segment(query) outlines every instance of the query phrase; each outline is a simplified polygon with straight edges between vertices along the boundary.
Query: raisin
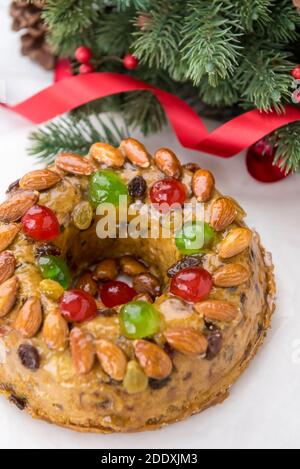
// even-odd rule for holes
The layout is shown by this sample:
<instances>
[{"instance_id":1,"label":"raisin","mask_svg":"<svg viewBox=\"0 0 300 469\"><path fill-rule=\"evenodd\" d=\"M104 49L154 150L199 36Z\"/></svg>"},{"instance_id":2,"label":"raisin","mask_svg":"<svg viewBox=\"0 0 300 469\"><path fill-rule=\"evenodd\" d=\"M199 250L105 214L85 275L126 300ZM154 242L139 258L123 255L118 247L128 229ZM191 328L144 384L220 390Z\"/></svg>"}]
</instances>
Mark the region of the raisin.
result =
<instances>
[{"instance_id":1,"label":"raisin","mask_svg":"<svg viewBox=\"0 0 300 469\"><path fill-rule=\"evenodd\" d=\"M147 184L145 180L142 176L138 176L131 180L131 181L128 186L128 190L131 197L135 199L144 197L145 194L147 190Z\"/></svg>"},{"instance_id":2,"label":"raisin","mask_svg":"<svg viewBox=\"0 0 300 469\"><path fill-rule=\"evenodd\" d=\"M27 400L24 398L18 397L17 395L13 394L11 394L10 399L9 399L11 403L13 403L19 410L23 411L26 407L27 404Z\"/></svg>"},{"instance_id":3,"label":"raisin","mask_svg":"<svg viewBox=\"0 0 300 469\"><path fill-rule=\"evenodd\" d=\"M18 355L21 362L24 367L30 370L35 371L39 369L40 363L40 356L38 350L34 347L29 344L23 344L19 347L18 351Z\"/></svg>"},{"instance_id":4,"label":"raisin","mask_svg":"<svg viewBox=\"0 0 300 469\"><path fill-rule=\"evenodd\" d=\"M60 256L61 254L61 249L56 246L52 244L45 243L41 243L37 245L35 250L36 254L37 257L48 256L50 255L55 256Z\"/></svg>"},{"instance_id":5,"label":"raisin","mask_svg":"<svg viewBox=\"0 0 300 469\"><path fill-rule=\"evenodd\" d=\"M191 267L197 267L201 265L202 265L203 255L196 255L192 256L187 256L182 259L174 265L168 270L168 278L172 278L180 272L185 269Z\"/></svg>"},{"instance_id":6,"label":"raisin","mask_svg":"<svg viewBox=\"0 0 300 469\"><path fill-rule=\"evenodd\" d=\"M6 192L6 194L9 194L14 192L18 190L19 190L20 186L19 185L20 179L17 180L10 184Z\"/></svg>"},{"instance_id":7,"label":"raisin","mask_svg":"<svg viewBox=\"0 0 300 469\"><path fill-rule=\"evenodd\" d=\"M196 163L188 163L183 166L184 168L185 169L193 173L196 173L200 168L200 166Z\"/></svg>"},{"instance_id":8,"label":"raisin","mask_svg":"<svg viewBox=\"0 0 300 469\"><path fill-rule=\"evenodd\" d=\"M208 347L206 355L206 359L208 360L212 360L217 357L217 356L220 352L222 348L223 340L222 334L220 330L211 330L207 335Z\"/></svg>"},{"instance_id":9,"label":"raisin","mask_svg":"<svg viewBox=\"0 0 300 469\"><path fill-rule=\"evenodd\" d=\"M153 379L149 379L149 387L153 390L160 390L167 386L171 379L172 378L168 377L162 380Z\"/></svg>"}]
</instances>

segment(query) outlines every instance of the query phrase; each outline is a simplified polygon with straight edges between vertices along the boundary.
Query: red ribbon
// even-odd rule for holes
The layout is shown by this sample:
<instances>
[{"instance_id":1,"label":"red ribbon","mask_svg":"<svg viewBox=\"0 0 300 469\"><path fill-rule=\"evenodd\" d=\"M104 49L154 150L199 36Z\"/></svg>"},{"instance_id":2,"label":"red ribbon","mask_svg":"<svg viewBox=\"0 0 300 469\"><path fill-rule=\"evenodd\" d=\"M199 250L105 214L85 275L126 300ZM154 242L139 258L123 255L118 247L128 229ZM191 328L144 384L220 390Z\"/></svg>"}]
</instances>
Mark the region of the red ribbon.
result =
<instances>
[{"instance_id":1,"label":"red ribbon","mask_svg":"<svg viewBox=\"0 0 300 469\"><path fill-rule=\"evenodd\" d=\"M5 106L34 123L40 124L63 114L94 100L120 93L141 90L146 90L152 92L164 109L173 127L178 139L183 146L187 148L200 151L224 158L232 157L253 145L258 141L275 130L290 123L300 120L300 110L292 106L287 106L284 114L278 114L274 111L265 113L255 110L243 114L226 123L210 133L201 119L188 104L179 98L158 88L126 75L110 73L94 73L90 74L74 76L59 81L15 106Z\"/></svg>"}]
</instances>

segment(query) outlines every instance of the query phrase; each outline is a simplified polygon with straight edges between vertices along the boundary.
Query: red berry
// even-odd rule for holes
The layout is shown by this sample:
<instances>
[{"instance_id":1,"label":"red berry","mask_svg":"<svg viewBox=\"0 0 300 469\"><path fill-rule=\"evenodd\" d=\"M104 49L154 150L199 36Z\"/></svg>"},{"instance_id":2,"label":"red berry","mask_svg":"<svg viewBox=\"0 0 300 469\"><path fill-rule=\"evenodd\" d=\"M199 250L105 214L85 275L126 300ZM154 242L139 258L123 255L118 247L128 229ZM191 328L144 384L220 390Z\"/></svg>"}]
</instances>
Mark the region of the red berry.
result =
<instances>
[{"instance_id":1,"label":"red berry","mask_svg":"<svg viewBox=\"0 0 300 469\"><path fill-rule=\"evenodd\" d=\"M81 74L86 74L93 73L95 70L93 65L91 64L82 64L79 68L80 75Z\"/></svg>"},{"instance_id":2,"label":"red berry","mask_svg":"<svg viewBox=\"0 0 300 469\"><path fill-rule=\"evenodd\" d=\"M51 241L58 237L60 233L60 226L57 218L54 212L50 209L44 206L38 205L34 205L25 215L22 219L22 225L24 233L28 236L32 238L37 241Z\"/></svg>"},{"instance_id":3,"label":"red berry","mask_svg":"<svg viewBox=\"0 0 300 469\"><path fill-rule=\"evenodd\" d=\"M123 61L124 67L129 70L134 70L138 67L139 63L139 61L135 56L131 54L127 54L124 58Z\"/></svg>"},{"instance_id":4,"label":"red berry","mask_svg":"<svg viewBox=\"0 0 300 469\"><path fill-rule=\"evenodd\" d=\"M85 46L82 46L78 48L77 49L75 52L75 57L77 61L83 64L88 64L90 61L93 55L91 49Z\"/></svg>"},{"instance_id":5,"label":"red berry","mask_svg":"<svg viewBox=\"0 0 300 469\"><path fill-rule=\"evenodd\" d=\"M126 283L118 281L111 281L106 284L101 288L100 295L102 301L106 307L111 308L122 305L126 304L132 301L137 294L137 293L133 288L129 287Z\"/></svg>"},{"instance_id":6,"label":"red berry","mask_svg":"<svg viewBox=\"0 0 300 469\"><path fill-rule=\"evenodd\" d=\"M172 294L181 298L190 303L194 303L198 302L202 300L209 294L212 289L213 285L212 277L209 272L204 269L200 268L187 268L178 273L173 279L171 283L171 292Z\"/></svg>"},{"instance_id":7,"label":"red berry","mask_svg":"<svg viewBox=\"0 0 300 469\"><path fill-rule=\"evenodd\" d=\"M292 75L295 80L300 80L300 65L299 65L295 67L292 72Z\"/></svg>"},{"instance_id":8,"label":"red berry","mask_svg":"<svg viewBox=\"0 0 300 469\"><path fill-rule=\"evenodd\" d=\"M88 321L92 319L96 316L97 312L97 306L95 301L93 297L89 294L81 290L70 290L65 292L60 302L60 309L63 316L67 321L72 322L76 322L80 323Z\"/></svg>"},{"instance_id":9,"label":"red berry","mask_svg":"<svg viewBox=\"0 0 300 469\"><path fill-rule=\"evenodd\" d=\"M160 204L158 205L166 204L170 206L177 204L183 205L186 201L187 197L187 193L186 188L183 184L175 179L171 178L166 178L155 183L152 187L150 193L150 197L153 204Z\"/></svg>"}]
</instances>

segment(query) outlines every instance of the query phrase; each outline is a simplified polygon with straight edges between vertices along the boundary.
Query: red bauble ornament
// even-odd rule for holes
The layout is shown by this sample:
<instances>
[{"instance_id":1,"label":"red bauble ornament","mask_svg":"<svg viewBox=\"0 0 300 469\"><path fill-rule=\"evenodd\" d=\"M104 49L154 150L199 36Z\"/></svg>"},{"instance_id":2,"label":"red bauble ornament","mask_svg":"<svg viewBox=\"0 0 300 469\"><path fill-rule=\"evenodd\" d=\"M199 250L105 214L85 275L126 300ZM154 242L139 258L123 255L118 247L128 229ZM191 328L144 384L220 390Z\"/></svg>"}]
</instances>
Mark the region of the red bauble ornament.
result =
<instances>
[{"instance_id":1,"label":"red bauble ornament","mask_svg":"<svg viewBox=\"0 0 300 469\"><path fill-rule=\"evenodd\" d=\"M292 72L291 72L294 79L296 80L300 80L300 65L299 65L295 67Z\"/></svg>"},{"instance_id":2,"label":"red bauble ornament","mask_svg":"<svg viewBox=\"0 0 300 469\"><path fill-rule=\"evenodd\" d=\"M62 316L69 322L73 322L82 323L91 320L96 316L97 312L97 306L95 301L93 297L89 294L81 290L70 290L65 292L60 302L60 308Z\"/></svg>"},{"instance_id":3,"label":"red bauble ornament","mask_svg":"<svg viewBox=\"0 0 300 469\"><path fill-rule=\"evenodd\" d=\"M83 75L83 74L87 74L92 73L95 71L94 66L91 64L82 64L79 68L79 73Z\"/></svg>"},{"instance_id":4,"label":"red bauble ornament","mask_svg":"<svg viewBox=\"0 0 300 469\"><path fill-rule=\"evenodd\" d=\"M34 205L25 215L22 219L22 225L24 233L28 236L37 241L51 241L58 237L60 233L60 226L57 218L54 212L50 209L44 206L38 205Z\"/></svg>"},{"instance_id":5,"label":"red bauble ornament","mask_svg":"<svg viewBox=\"0 0 300 469\"><path fill-rule=\"evenodd\" d=\"M126 283L118 281L111 281L106 284L101 288L100 295L102 301L105 306L109 308L114 308L114 307L126 304L133 300L134 297L137 296L137 292L133 288L129 287Z\"/></svg>"},{"instance_id":6,"label":"red bauble ornament","mask_svg":"<svg viewBox=\"0 0 300 469\"><path fill-rule=\"evenodd\" d=\"M83 64L88 64L93 56L92 52L90 48L85 46L80 46L82 47L77 48L75 52L75 57L77 61Z\"/></svg>"},{"instance_id":7,"label":"red bauble ornament","mask_svg":"<svg viewBox=\"0 0 300 469\"><path fill-rule=\"evenodd\" d=\"M203 268L187 268L178 273L173 279L171 283L171 288L170 290L173 295L177 296L190 303L196 303L201 301L208 296L211 291L213 287L213 282L211 274Z\"/></svg>"},{"instance_id":8,"label":"red bauble ornament","mask_svg":"<svg viewBox=\"0 0 300 469\"><path fill-rule=\"evenodd\" d=\"M187 197L187 191L185 186L179 181L173 178L166 178L155 183L150 190L151 203L161 205L166 204L170 206L177 204L183 205L186 201Z\"/></svg>"},{"instance_id":9,"label":"red bauble ornament","mask_svg":"<svg viewBox=\"0 0 300 469\"><path fill-rule=\"evenodd\" d=\"M247 155L247 165L249 173L257 180L261 182L268 183L272 183L277 182L283 179L288 176L279 168L278 164L274 164L275 151L271 145L264 139L262 139L253 146L249 148Z\"/></svg>"},{"instance_id":10,"label":"red bauble ornament","mask_svg":"<svg viewBox=\"0 0 300 469\"><path fill-rule=\"evenodd\" d=\"M139 63L139 61L135 56L131 54L127 54L123 59L123 63L125 68L129 70L134 70L138 67Z\"/></svg>"}]
</instances>

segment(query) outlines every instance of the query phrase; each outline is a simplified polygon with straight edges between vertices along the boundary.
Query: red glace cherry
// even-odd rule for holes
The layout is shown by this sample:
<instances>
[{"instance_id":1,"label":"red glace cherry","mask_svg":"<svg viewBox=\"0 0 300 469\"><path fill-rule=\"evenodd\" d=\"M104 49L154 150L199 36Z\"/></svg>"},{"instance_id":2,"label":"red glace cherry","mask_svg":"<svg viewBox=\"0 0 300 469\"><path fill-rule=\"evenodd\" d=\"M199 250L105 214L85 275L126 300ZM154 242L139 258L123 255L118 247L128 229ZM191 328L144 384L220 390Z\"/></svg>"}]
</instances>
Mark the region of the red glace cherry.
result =
<instances>
[{"instance_id":1,"label":"red glace cherry","mask_svg":"<svg viewBox=\"0 0 300 469\"><path fill-rule=\"evenodd\" d=\"M100 291L100 296L103 303L106 307L111 308L122 305L126 304L132 301L135 296L137 296L137 292L132 288L125 283L120 281L112 281L103 285Z\"/></svg>"},{"instance_id":2,"label":"red glace cherry","mask_svg":"<svg viewBox=\"0 0 300 469\"><path fill-rule=\"evenodd\" d=\"M187 197L187 191L185 186L180 182L173 178L166 178L155 183L152 187L150 191L150 196L152 204L160 204L158 205L166 204L170 206L177 204L183 205L186 201Z\"/></svg>"},{"instance_id":3,"label":"red glace cherry","mask_svg":"<svg viewBox=\"0 0 300 469\"><path fill-rule=\"evenodd\" d=\"M67 321L71 322L75 322L82 323L88 321L92 319L96 316L97 312L97 306L95 301L93 297L89 294L81 290L70 290L65 292L60 302L60 308L62 315Z\"/></svg>"},{"instance_id":4,"label":"red glace cherry","mask_svg":"<svg viewBox=\"0 0 300 469\"><path fill-rule=\"evenodd\" d=\"M60 233L60 226L57 218L54 212L50 209L44 206L38 205L34 205L24 216L22 219L22 225L24 233L28 236L32 238L37 241L51 241L58 237Z\"/></svg>"},{"instance_id":5,"label":"red glace cherry","mask_svg":"<svg viewBox=\"0 0 300 469\"><path fill-rule=\"evenodd\" d=\"M171 283L171 292L172 294L181 298L190 303L195 303L200 301L204 299L211 291L213 286L213 282L212 277L209 272L204 269L200 268L187 268L178 273L173 279Z\"/></svg>"}]
</instances>

